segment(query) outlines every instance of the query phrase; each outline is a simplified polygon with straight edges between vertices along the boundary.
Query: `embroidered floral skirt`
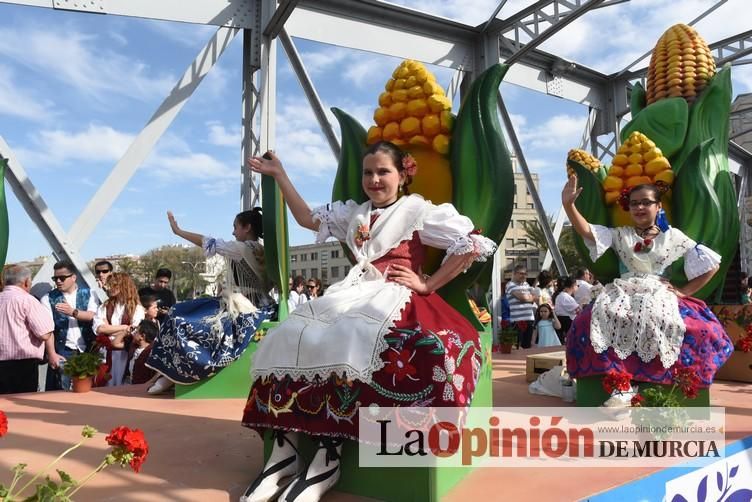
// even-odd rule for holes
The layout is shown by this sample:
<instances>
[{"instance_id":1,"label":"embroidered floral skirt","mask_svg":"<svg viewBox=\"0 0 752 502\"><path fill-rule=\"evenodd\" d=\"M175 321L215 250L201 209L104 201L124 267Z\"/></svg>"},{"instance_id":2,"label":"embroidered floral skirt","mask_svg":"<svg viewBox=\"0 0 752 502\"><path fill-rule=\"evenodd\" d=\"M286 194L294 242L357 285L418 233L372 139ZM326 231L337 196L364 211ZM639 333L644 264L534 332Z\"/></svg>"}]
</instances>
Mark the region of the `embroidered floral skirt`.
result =
<instances>
[{"instance_id":1,"label":"embroidered floral skirt","mask_svg":"<svg viewBox=\"0 0 752 502\"><path fill-rule=\"evenodd\" d=\"M217 314L221 306L218 298L202 298L176 304L171 310L168 319L162 324L159 335L152 345L151 353L145 365L155 370L175 383L190 384L206 379L239 358L248 346L260 324L273 315L276 307L263 307L253 314L242 314L233 320L225 318L222 323L222 333L214 333L207 319Z\"/></svg>"},{"instance_id":2,"label":"embroidered floral skirt","mask_svg":"<svg viewBox=\"0 0 752 502\"><path fill-rule=\"evenodd\" d=\"M679 299L679 311L686 327L686 331L677 362L671 367L695 367L701 380L700 387L705 388L710 386L717 371L726 361L733 351L733 345L722 325L705 303L700 300L692 298ZM635 352L622 361L611 348L599 354L594 351L590 339L591 306L587 306L575 319L566 337L567 357L567 369L572 378L606 374L610 371L626 371L633 375L633 380L637 381L668 384L672 383L671 368L664 368L658 356L648 363L643 363Z\"/></svg>"},{"instance_id":3,"label":"embroidered floral skirt","mask_svg":"<svg viewBox=\"0 0 752 502\"><path fill-rule=\"evenodd\" d=\"M380 355L386 366L374 373L370 385L359 380L347 381L333 375L313 380L268 377L258 379L253 383L243 416L242 424L261 433L268 428L302 432L313 435L337 436L358 440L358 409L375 411L381 407L404 407L409 406L464 407L468 406L475 390L481 361L479 334L470 323L436 294L421 296L414 293L404 310L401 318L385 336L389 347Z\"/></svg>"}]
</instances>

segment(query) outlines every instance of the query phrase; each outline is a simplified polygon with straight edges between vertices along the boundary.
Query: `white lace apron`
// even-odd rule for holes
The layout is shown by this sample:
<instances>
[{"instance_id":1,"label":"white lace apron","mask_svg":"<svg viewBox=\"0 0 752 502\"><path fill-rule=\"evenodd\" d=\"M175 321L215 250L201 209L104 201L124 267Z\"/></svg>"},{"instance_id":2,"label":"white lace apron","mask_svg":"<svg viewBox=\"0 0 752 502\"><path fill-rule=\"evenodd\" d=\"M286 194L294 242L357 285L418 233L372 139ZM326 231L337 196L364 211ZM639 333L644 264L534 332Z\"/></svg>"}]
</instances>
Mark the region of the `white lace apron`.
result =
<instances>
[{"instance_id":1,"label":"white lace apron","mask_svg":"<svg viewBox=\"0 0 752 502\"><path fill-rule=\"evenodd\" d=\"M721 256L705 246L696 243L675 227L661 233L653 240L653 245L649 252L638 253L634 251L635 243L642 241L631 227L608 228L596 225L590 225L596 242L585 242L591 252L591 259L596 260L610 247L615 250L621 262L629 272L605 286L593 305L590 332L591 343L596 353L602 353L612 346L619 359L625 359L635 352L643 362L648 363L658 355L664 368L672 366L678 359L686 328L680 314L677 296L668 289L668 284L660 275L669 265L681 257L685 259L685 274L690 280L710 270L720 263Z\"/></svg>"},{"instance_id":2,"label":"white lace apron","mask_svg":"<svg viewBox=\"0 0 752 502\"><path fill-rule=\"evenodd\" d=\"M370 228L370 238L359 247L355 242L355 234L360 223L370 223L371 205L368 201L357 208L347 230L346 243L355 255L357 263L343 280L331 286L324 296L312 300L300 306L278 327L270 330L260 343L253 359L251 374L253 379L273 375L279 378L289 375L296 379L303 377L310 380L316 377L326 378L332 373L369 383L373 374L385 365L380 356L387 346L384 336L402 315L402 310L409 301L412 290L399 284L385 281L383 276L371 263L384 255L422 228L424 218L433 205L418 197L403 197L383 212Z\"/></svg>"}]
</instances>

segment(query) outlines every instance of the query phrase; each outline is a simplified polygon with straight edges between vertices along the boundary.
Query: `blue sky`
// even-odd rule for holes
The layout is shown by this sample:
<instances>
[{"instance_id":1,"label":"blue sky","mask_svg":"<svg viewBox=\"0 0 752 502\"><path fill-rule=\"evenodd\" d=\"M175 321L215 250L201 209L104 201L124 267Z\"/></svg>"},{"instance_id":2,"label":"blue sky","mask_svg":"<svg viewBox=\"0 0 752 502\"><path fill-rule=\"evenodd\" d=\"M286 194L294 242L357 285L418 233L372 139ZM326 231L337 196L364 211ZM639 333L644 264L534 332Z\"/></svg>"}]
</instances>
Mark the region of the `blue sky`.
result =
<instances>
[{"instance_id":1,"label":"blue sky","mask_svg":"<svg viewBox=\"0 0 752 502\"><path fill-rule=\"evenodd\" d=\"M216 28L111 16L97 16L0 4L0 76L0 133L18 156L31 179L64 228L68 230L100 184ZM231 220L239 208L241 37L237 37L182 111L81 250L86 259L117 253L139 254L160 245L180 242L169 230L164 211L173 210L184 228L231 239ZM615 72L652 47L661 33L672 24L691 20L714 2L708 1L634 0L587 14L544 44L542 48L607 73ZM578 146L588 111L581 105L505 84L502 89L532 170L540 174L541 194L546 211L555 214L565 174L563 165L567 149ZM303 195L312 206L328 200L336 164L280 47L278 68L277 151ZM367 129L382 86L400 60L296 39L298 48L326 107L336 106L359 118ZM7 186L11 229L8 261L18 261L49 253L49 247ZM482 22L494 10L498 0L412 1L396 2L474 25ZM748 17L737 14L747 7L743 0L730 0L696 26L709 43L749 29ZM735 68L735 92L752 92L752 69L749 65ZM292 224L291 244L312 243L312 234ZM504 18L529 2L509 0L501 12ZM448 69L432 67L444 87L453 75Z\"/></svg>"}]
</instances>

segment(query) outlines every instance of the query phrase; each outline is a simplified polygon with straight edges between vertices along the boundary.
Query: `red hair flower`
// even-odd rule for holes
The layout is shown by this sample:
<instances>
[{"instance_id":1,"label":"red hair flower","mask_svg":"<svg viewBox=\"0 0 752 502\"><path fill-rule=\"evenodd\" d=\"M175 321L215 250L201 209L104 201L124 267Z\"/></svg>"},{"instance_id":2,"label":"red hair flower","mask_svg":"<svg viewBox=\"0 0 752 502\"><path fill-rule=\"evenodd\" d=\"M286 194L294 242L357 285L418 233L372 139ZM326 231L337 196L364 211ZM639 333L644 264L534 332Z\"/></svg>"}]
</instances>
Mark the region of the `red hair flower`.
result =
<instances>
[{"instance_id":1,"label":"red hair flower","mask_svg":"<svg viewBox=\"0 0 752 502\"><path fill-rule=\"evenodd\" d=\"M409 154L405 154L402 159L402 166L408 176L415 176L417 172L417 164L414 158Z\"/></svg>"},{"instance_id":2,"label":"red hair flower","mask_svg":"<svg viewBox=\"0 0 752 502\"><path fill-rule=\"evenodd\" d=\"M128 462L132 469L138 473L149 452L148 444L145 439L143 432L139 429L132 430L124 426L119 426L112 430L106 438L106 442L110 445L114 447L112 454L116 461L123 465Z\"/></svg>"},{"instance_id":3,"label":"red hair flower","mask_svg":"<svg viewBox=\"0 0 752 502\"><path fill-rule=\"evenodd\" d=\"M4 412L0 411L0 437L1 437L7 434L8 430L8 422L7 417Z\"/></svg>"}]
</instances>

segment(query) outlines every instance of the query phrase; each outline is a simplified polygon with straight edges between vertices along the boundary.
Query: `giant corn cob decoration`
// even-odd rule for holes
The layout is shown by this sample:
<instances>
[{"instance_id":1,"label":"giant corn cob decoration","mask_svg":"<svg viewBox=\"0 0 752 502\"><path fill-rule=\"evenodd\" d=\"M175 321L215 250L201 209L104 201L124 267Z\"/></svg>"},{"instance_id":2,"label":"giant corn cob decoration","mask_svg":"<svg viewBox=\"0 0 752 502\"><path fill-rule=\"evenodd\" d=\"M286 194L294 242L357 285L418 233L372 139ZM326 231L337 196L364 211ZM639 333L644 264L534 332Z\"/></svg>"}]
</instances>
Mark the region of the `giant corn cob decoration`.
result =
<instances>
[{"instance_id":1,"label":"giant corn cob decoration","mask_svg":"<svg viewBox=\"0 0 752 502\"><path fill-rule=\"evenodd\" d=\"M332 196L333 200L353 200L364 203L366 197L361 188L362 157L367 146L382 139L396 143L413 155L419 167L409 190L435 203L452 202L461 214L468 216L482 233L498 243L505 233L512 213L514 184L511 157L505 145L497 113L497 94L500 83L507 70L507 65L494 65L478 77L471 86L456 118L451 114L451 104L432 74L420 63L407 60L398 66L379 98L379 105L374 114L375 125L367 132L356 120L341 110L332 109L341 127L342 149ZM444 299L482 329L469 304L466 292L476 281L483 290L490 285L492 262L478 263L440 290Z\"/></svg>"},{"instance_id":2,"label":"giant corn cob decoration","mask_svg":"<svg viewBox=\"0 0 752 502\"><path fill-rule=\"evenodd\" d=\"M705 87L715 73L715 62L706 43L692 27L682 24L677 24L668 29L659 40L652 55L647 78L647 92L646 99L648 106L654 102L667 97L683 97L691 104Z\"/></svg>"},{"instance_id":3,"label":"giant corn cob decoration","mask_svg":"<svg viewBox=\"0 0 752 502\"><path fill-rule=\"evenodd\" d=\"M717 71L708 46L691 27L676 25L668 29L660 39L653 52L648 73L647 92L638 84L633 88L631 102L632 119L622 130L620 147L605 178L600 180L592 174L590 165L570 156L568 164L583 182L584 190L576 204L585 217L594 223L616 226L631 224L631 217L615 203L622 189L642 183L664 182L670 189L663 203L670 224L680 229L690 237L720 253L723 258L720 270L706 286L695 295L700 298L719 299L726 273L738 247L739 225L735 191L728 167L728 135L731 94L730 66ZM606 281L618 275L618 262L613 254L607 254L592 266ZM672 281L680 285L686 282L681 261L674 264ZM580 239L578 246L587 259L586 249Z\"/></svg>"}]
</instances>

